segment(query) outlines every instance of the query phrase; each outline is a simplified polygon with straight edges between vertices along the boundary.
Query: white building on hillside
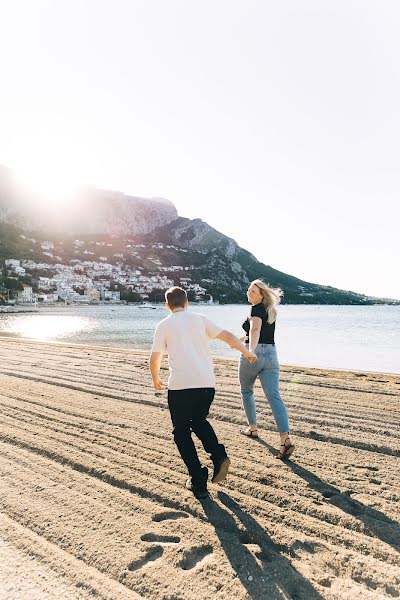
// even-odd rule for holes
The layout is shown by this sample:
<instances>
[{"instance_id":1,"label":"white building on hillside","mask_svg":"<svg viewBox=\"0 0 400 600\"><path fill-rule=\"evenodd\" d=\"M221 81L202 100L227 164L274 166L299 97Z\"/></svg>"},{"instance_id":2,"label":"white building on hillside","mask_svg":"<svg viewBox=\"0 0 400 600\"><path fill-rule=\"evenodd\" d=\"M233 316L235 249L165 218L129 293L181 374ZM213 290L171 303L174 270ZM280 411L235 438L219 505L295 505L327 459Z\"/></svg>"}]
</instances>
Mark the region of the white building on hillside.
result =
<instances>
[{"instance_id":1,"label":"white building on hillside","mask_svg":"<svg viewBox=\"0 0 400 600\"><path fill-rule=\"evenodd\" d=\"M120 291L108 290L104 288L101 288L100 291L102 300L106 300L114 302L120 302Z\"/></svg>"},{"instance_id":2,"label":"white building on hillside","mask_svg":"<svg viewBox=\"0 0 400 600\"><path fill-rule=\"evenodd\" d=\"M52 289L56 287L56 282L51 279L47 277L44 277L40 276L39 278L38 287L43 290L48 290Z\"/></svg>"},{"instance_id":3,"label":"white building on hillside","mask_svg":"<svg viewBox=\"0 0 400 600\"><path fill-rule=\"evenodd\" d=\"M54 303L58 301L58 294L56 293L42 293L40 294L35 294L34 296L39 302L48 303Z\"/></svg>"},{"instance_id":4,"label":"white building on hillside","mask_svg":"<svg viewBox=\"0 0 400 600\"><path fill-rule=\"evenodd\" d=\"M18 303L32 303L33 301L33 291L31 286L25 284L21 284L23 285L23 290L19 290L17 294L17 299Z\"/></svg>"},{"instance_id":5,"label":"white building on hillside","mask_svg":"<svg viewBox=\"0 0 400 600\"><path fill-rule=\"evenodd\" d=\"M73 304L77 303L78 304L90 304L90 298L86 295L82 295L78 293L70 287L65 287L57 286L57 293L60 299L64 300L66 303Z\"/></svg>"},{"instance_id":6,"label":"white building on hillside","mask_svg":"<svg viewBox=\"0 0 400 600\"><path fill-rule=\"evenodd\" d=\"M6 259L5 262L5 266L10 268L13 269L20 266L20 260L14 259Z\"/></svg>"}]
</instances>

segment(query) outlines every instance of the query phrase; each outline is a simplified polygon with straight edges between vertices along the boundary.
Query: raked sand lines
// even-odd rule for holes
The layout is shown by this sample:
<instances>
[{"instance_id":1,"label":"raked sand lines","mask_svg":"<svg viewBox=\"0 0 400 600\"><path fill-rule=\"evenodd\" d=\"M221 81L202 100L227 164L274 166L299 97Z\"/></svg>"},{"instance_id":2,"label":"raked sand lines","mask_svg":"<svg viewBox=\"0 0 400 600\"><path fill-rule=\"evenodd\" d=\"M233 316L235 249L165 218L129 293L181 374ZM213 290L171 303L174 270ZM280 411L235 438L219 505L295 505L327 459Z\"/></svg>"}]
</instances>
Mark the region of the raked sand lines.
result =
<instances>
[{"instance_id":1,"label":"raked sand lines","mask_svg":"<svg viewBox=\"0 0 400 600\"><path fill-rule=\"evenodd\" d=\"M135 598L196 600L200 598L354 598L396 598L400 593L399 529L400 377L283 367L281 373L282 391L288 405L297 446L292 462L284 464L275 459L276 438L269 412L258 393L262 432L260 440L247 440L237 433L243 417L238 394L235 361L216 360L218 388L211 416L218 434L229 450L233 465L225 484L210 487L213 499L199 504L184 487L186 472L173 444L165 393L156 394L151 387L145 353L140 352L0 339L0 565L0 599L15 600L51 598L51 589L61 598ZM199 449L205 464L208 457Z\"/></svg>"}]
</instances>

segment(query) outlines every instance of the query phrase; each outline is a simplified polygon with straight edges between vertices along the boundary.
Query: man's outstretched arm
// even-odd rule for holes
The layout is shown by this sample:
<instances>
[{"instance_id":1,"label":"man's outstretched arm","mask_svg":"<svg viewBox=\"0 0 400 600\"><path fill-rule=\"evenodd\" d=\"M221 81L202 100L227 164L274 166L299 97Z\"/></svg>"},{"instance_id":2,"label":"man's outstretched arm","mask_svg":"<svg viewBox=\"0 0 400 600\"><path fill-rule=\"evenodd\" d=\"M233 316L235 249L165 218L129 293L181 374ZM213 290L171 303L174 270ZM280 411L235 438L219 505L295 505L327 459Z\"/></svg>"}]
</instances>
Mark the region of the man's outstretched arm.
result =
<instances>
[{"instance_id":1,"label":"man's outstretched arm","mask_svg":"<svg viewBox=\"0 0 400 600\"><path fill-rule=\"evenodd\" d=\"M163 352L152 352L150 356L150 371L153 381L153 385L156 390L160 390L164 389L164 385L160 378L160 369L162 357Z\"/></svg>"},{"instance_id":2,"label":"man's outstretched arm","mask_svg":"<svg viewBox=\"0 0 400 600\"><path fill-rule=\"evenodd\" d=\"M230 347L238 350L252 363L256 361L257 357L254 352L250 352L239 339L232 333L226 330L222 330L216 337L221 340L228 344Z\"/></svg>"}]
</instances>

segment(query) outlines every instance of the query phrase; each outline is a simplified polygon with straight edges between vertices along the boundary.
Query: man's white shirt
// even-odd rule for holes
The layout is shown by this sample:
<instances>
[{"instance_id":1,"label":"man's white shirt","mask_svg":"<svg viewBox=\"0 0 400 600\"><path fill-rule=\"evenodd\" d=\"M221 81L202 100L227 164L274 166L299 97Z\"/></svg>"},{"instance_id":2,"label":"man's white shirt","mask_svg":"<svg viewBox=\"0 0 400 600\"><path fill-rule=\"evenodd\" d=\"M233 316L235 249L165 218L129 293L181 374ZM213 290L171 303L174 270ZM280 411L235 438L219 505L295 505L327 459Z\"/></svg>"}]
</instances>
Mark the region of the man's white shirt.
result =
<instances>
[{"instance_id":1,"label":"man's white shirt","mask_svg":"<svg viewBox=\"0 0 400 600\"><path fill-rule=\"evenodd\" d=\"M171 314L159 323L155 329L152 352L167 352L169 360L169 370L168 389L173 390L195 388L215 387L215 376L209 340L215 338L224 330L203 315L182 310Z\"/></svg>"}]
</instances>

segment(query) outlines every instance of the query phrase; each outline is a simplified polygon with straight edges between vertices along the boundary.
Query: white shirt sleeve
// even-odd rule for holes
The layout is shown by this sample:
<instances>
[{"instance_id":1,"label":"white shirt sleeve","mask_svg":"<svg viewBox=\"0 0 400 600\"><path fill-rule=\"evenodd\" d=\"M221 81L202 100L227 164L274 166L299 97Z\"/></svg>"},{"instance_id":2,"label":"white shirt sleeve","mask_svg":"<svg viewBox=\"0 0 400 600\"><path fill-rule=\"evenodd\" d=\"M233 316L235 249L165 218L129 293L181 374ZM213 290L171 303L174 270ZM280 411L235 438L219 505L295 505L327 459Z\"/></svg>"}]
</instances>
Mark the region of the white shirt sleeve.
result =
<instances>
[{"instance_id":1,"label":"white shirt sleeve","mask_svg":"<svg viewBox=\"0 0 400 600\"><path fill-rule=\"evenodd\" d=\"M206 332L209 338L213 339L217 337L223 330L224 329L217 325L206 317L204 315L204 320Z\"/></svg>"},{"instance_id":2,"label":"white shirt sleeve","mask_svg":"<svg viewBox=\"0 0 400 600\"><path fill-rule=\"evenodd\" d=\"M167 350L166 340L165 333L165 328L159 323L156 328L154 334L153 343L152 347L151 352L166 352Z\"/></svg>"}]
</instances>

